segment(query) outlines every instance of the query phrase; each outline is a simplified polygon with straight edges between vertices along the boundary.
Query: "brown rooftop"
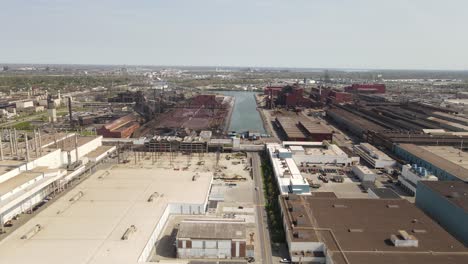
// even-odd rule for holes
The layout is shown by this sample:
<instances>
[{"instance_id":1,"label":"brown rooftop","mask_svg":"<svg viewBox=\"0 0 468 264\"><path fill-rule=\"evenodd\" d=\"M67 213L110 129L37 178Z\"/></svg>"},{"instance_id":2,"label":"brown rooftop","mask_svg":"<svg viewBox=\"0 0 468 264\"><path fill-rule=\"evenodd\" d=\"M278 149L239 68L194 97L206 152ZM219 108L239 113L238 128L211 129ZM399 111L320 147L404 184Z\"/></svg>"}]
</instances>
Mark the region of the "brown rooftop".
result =
<instances>
[{"instance_id":1,"label":"brown rooftop","mask_svg":"<svg viewBox=\"0 0 468 264\"><path fill-rule=\"evenodd\" d=\"M292 117L277 117L276 119L279 124L286 134L288 138L304 138L307 136L298 128L297 123L298 123L296 119Z\"/></svg>"},{"instance_id":2,"label":"brown rooftop","mask_svg":"<svg viewBox=\"0 0 468 264\"><path fill-rule=\"evenodd\" d=\"M406 200L384 199L345 199L302 196L296 196L290 199L283 195L280 200L281 205L289 232L287 232L292 242L321 242L325 244L335 263L463 263L468 263L468 249L450 235L421 211ZM404 230L410 235L414 236L418 241L418 247L395 247L391 240L391 235L398 235L400 230ZM434 255L439 255L439 257L430 258Z\"/></svg>"},{"instance_id":3,"label":"brown rooftop","mask_svg":"<svg viewBox=\"0 0 468 264\"><path fill-rule=\"evenodd\" d=\"M463 182L459 181L422 181L419 183L426 186L434 191L444 197L453 204L461 208L466 212L468 212L468 183Z\"/></svg>"},{"instance_id":4,"label":"brown rooftop","mask_svg":"<svg viewBox=\"0 0 468 264\"><path fill-rule=\"evenodd\" d=\"M313 121L305 119L303 119L299 121L299 122L309 134L321 134L332 133L332 131L322 124L321 124L319 120Z\"/></svg>"}]
</instances>

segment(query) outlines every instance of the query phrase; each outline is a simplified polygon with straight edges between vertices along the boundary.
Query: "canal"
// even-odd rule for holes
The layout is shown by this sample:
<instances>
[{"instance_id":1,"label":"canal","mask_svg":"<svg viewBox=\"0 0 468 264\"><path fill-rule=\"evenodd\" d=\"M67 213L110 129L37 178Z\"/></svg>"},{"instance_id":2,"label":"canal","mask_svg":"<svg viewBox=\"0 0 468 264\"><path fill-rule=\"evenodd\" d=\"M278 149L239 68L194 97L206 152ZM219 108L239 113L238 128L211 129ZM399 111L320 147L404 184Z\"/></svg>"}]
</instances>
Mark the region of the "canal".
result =
<instances>
[{"instance_id":1,"label":"canal","mask_svg":"<svg viewBox=\"0 0 468 264\"><path fill-rule=\"evenodd\" d=\"M256 93L252 92L236 91L222 91L221 94L235 97L235 103L230 123L229 130L238 132L253 131L257 131L263 134L266 132L263 126L263 122L259 112L257 111L255 97L254 97Z\"/></svg>"}]
</instances>

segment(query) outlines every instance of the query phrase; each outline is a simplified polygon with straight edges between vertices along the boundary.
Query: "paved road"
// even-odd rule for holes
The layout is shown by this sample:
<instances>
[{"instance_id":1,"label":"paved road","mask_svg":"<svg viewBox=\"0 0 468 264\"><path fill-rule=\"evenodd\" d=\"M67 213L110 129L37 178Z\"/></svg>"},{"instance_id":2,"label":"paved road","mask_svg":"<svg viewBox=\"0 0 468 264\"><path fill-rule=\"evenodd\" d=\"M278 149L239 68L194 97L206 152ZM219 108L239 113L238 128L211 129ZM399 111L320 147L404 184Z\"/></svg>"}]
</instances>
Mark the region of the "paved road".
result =
<instances>
[{"instance_id":1,"label":"paved road","mask_svg":"<svg viewBox=\"0 0 468 264\"><path fill-rule=\"evenodd\" d=\"M261 174L261 162L258 153L254 152L255 153L250 154L252 159L252 169L255 185L259 189L256 191L254 190L255 194L254 195L255 202L257 205L256 210L257 221L258 227L258 232L260 243L259 243L262 253L262 259L260 263L268 264L273 263L272 261L271 244L269 232L268 230L267 215L264 205L265 205L265 201L263 187L263 182Z\"/></svg>"}]
</instances>

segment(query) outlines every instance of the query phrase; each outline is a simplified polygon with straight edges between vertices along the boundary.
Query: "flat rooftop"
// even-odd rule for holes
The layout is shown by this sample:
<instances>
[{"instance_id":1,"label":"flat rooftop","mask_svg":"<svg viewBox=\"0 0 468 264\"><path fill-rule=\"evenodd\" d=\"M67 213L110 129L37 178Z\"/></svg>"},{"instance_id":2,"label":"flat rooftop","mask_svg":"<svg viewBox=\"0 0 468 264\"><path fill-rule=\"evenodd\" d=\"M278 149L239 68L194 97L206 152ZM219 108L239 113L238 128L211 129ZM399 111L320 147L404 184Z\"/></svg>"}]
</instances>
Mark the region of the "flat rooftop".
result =
<instances>
[{"instance_id":1,"label":"flat rooftop","mask_svg":"<svg viewBox=\"0 0 468 264\"><path fill-rule=\"evenodd\" d=\"M463 181L468 181L468 153L459 150L453 147L447 146L420 146L412 144L399 144L399 147L417 157L426 161L458 178Z\"/></svg>"},{"instance_id":2,"label":"flat rooftop","mask_svg":"<svg viewBox=\"0 0 468 264\"><path fill-rule=\"evenodd\" d=\"M92 151L86 155L89 158L94 159L111 150L112 149L116 147L112 146L100 146L93 151Z\"/></svg>"},{"instance_id":3,"label":"flat rooftop","mask_svg":"<svg viewBox=\"0 0 468 264\"><path fill-rule=\"evenodd\" d=\"M177 236L179 238L204 239L233 239L244 240L247 238L246 229L245 223L219 222L205 222L196 221L192 222L184 222L180 223L180 224Z\"/></svg>"},{"instance_id":4,"label":"flat rooftop","mask_svg":"<svg viewBox=\"0 0 468 264\"><path fill-rule=\"evenodd\" d=\"M333 144L330 145L326 147L325 146L321 147L310 147L304 146L305 154L308 155L320 156L323 155L328 155L332 156L337 155L346 155L339 147Z\"/></svg>"},{"instance_id":5,"label":"flat rooftop","mask_svg":"<svg viewBox=\"0 0 468 264\"><path fill-rule=\"evenodd\" d=\"M107 170L99 170L35 216L29 221L0 242L0 254L2 263L16 264L25 263L69 264L88 263L136 263L148 241L162 214L169 203L205 203L212 177L212 172L198 172L199 176L196 181L192 181L194 171L178 171L174 174L174 170L146 164L132 166L128 164L121 164ZM28 239L19 239L37 224L41 225L42 229L32 237ZM121 240L122 236L131 225L135 225L136 231L129 236L128 240ZM73 203L69 201L81 191L84 195ZM152 202L147 202L148 198L156 192L160 195Z\"/></svg>"},{"instance_id":6,"label":"flat rooftop","mask_svg":"<svg viewBox=\"0 0 468 264\"><path fill-rule=\"evenodd\" d=\"M426 186L435 192L444 197L451 203L461 208L466 212L468 212L468 183L457 181L420 181L420 183Z\"/></svg>"},{"instance_id":7,"label":"flat rooftop","mask_svg":"<svg viewBox=\"0 0 468 264\"><path fill-rule=\"evenodd\" d=\"M298 234L290 239L294 242L321 242L325 244L335 264L395 263L468 263L468 253L467 248L449 234L426 215L407 200L399 199L342 199L296 195L291 197L281 196L280 202L284 212L287 224L292 233ZM419 242L419 247L395 247L390 239L392 234L397 235L399 230L404 230L415 237Z\"/></svg>"},{"instance_id":8,"label":"flat rooftop","mask_svg":"<svg viewBox=\"0 0 468 264\"><path fill-rule=\"evenodd\" d=\"M7 193L24 184L42 175L42 173L38 172L23 172L5 181L0 183L0 198L2 196L1 195Z\"/></svg>"}]
</instances>

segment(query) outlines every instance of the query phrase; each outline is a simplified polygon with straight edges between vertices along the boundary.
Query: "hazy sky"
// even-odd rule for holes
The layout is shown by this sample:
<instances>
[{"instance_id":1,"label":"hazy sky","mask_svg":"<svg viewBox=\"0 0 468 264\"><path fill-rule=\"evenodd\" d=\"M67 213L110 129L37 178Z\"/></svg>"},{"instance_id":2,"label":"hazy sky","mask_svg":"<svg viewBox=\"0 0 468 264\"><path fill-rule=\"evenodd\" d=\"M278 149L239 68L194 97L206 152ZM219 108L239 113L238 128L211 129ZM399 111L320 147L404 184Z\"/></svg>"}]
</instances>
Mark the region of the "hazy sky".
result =
<instances>
[{"instance_id":1,"label":"hazy sky","mask_svg":"<svg viewBox=\"0 0 468 264\"><path fill-rule=\"evenodd\" d=\"M462 0L136 0L0 0L0 63L50 63L179 65L305 67L320 68L443 69L468 69L468 0Z\"/></svg>"}]
</instances>

